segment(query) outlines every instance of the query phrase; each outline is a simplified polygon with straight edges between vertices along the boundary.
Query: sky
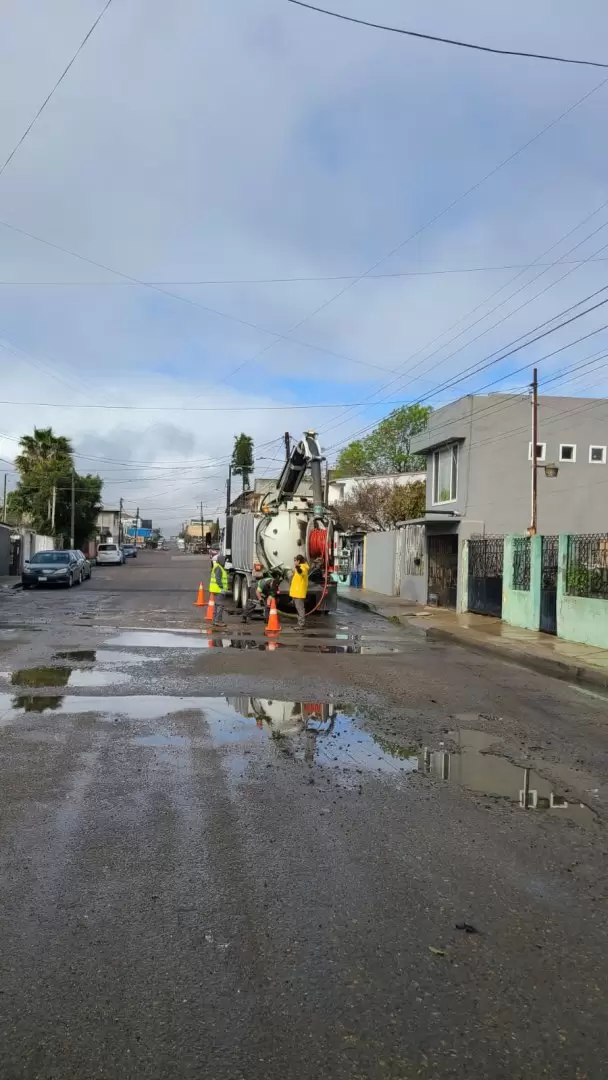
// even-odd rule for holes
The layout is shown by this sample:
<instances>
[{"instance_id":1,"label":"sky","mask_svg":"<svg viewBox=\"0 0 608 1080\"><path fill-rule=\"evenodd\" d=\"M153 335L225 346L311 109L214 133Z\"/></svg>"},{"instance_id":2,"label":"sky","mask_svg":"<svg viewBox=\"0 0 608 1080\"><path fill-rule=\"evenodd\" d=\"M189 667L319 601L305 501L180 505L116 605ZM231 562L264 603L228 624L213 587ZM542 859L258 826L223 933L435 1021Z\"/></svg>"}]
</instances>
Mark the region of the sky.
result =
<instances>
[{"instance_id":1,"label":"sky","mask_svg":"<svg viewBox=\"0 0 608 1080\"><path fill-rule=\"evenodd\" d=\"M0 461L14 487L12 462L20 435L46 425L73 439L79 470L103 475L105 505L126 504L171 533L204 502L205 516L222 516L227 462L235 435L243 431L255 437L257 475L267 477L280 471L283 431L318 430L329 457L400 403L421 400L435 406L492 384L492 390L525 389L535 362L552 393L594 396L607 392L608 305L502 361L510 343L605 286L608 270L607 70L479 53L348 24L275 0L114 0L0 178ZM508 5L434 0L328 0L325 6L362 18L493 46L608 62L608 8L599 0L514 0ZM0 43L0 169L103 7L103 0L8 0Z\"/></svg>"}]
</instances>

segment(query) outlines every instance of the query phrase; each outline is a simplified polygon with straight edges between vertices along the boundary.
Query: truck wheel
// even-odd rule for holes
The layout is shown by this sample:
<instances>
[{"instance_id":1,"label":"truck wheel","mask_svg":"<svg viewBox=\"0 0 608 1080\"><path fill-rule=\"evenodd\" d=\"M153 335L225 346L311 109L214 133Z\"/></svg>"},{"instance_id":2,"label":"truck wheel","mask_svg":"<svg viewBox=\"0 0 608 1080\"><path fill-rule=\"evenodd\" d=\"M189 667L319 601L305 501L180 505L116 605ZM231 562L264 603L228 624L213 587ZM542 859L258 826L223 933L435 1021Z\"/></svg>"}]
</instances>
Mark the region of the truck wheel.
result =
<instances>
[{"instance_id":1,"label":"truck wheel","mask_svg":"<svg viewBox=\"0 0 608 1080\"><path fill-rule=\"evenodd\" d=\"M247 579L246 575L241 578L240 603L241 610L246 610L248 605L249 597L249 588Z\"/></svg>"},{"instance_id":2,"label":"truck wheel","mask_svg":"<svg viewBox=\"0 0 608 1080\"><path fill-rule=\"evenodd\" d=\"M240 603L241 589L241 577L239 574L235 574L233 580L233 601L237 609Z\"/></svg>"}]
</instances>

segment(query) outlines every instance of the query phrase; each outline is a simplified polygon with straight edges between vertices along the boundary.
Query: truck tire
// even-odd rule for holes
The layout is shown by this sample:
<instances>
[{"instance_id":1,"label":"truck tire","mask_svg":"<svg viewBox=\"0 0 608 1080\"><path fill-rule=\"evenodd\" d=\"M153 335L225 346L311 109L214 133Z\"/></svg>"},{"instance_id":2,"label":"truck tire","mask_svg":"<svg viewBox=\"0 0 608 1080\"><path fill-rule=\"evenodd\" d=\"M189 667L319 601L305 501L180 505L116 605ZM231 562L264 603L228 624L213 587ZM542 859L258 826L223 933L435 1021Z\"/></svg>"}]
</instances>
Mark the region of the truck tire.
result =
<instances>
[{"instance_id":1,"label":"truck tire","mask_svg":"<svg viewBox=\"0 0 608 1080\"><path fill-rule=\"evenodd\" d=\"M241 588L241 575L235 573L233 579L233 599L234 605L238 608L240 604Z\"/></svg>"},{"instance_id":2,"label":"truck tire","mask_svg":"<svg viewBox=\"0 0 608 1080\"><path fill-rule=\"evenodd\" d=\"M249 600L249 587L247 577L244 575L241 579L240 601L240 606L243 611L247 608Z\"/></svg>"}]
</instances>

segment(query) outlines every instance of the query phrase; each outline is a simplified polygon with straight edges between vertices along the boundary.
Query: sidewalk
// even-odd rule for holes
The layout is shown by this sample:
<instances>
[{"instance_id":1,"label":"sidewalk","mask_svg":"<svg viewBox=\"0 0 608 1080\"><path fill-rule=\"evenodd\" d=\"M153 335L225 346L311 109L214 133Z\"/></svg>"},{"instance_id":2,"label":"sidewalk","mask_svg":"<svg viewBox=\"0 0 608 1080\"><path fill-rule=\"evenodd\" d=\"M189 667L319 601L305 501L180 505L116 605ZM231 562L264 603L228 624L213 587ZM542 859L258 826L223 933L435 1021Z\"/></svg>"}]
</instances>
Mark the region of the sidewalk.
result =
<instances>
[{"instance_id":1,"label":"sidewalk","mask_svg":"<svg viewBox=\"0 0 608 1080\"><path fill-rule=\"evenodd\" d=\"M10 589L21 585L21 575L0 575L0 589L3 590Z\"/></svg>"},{"instance_id":2,"label":"sidewalk","mask_svg":"<svg viewBox=\"0 0 608 1080\"><path fill-rule=\"evenodd\" d=\"M548 635L507 625L497 618L469 613L461 614L448 610L421 606L407 601L366 590L340 589L338 596L342 600L398 622L433 641L453 641L479 652L489 652L506 661L515 663L535 671L572 682L580 682L608 690L608 650L567 641Z\"/></svg>"}]
</instances>

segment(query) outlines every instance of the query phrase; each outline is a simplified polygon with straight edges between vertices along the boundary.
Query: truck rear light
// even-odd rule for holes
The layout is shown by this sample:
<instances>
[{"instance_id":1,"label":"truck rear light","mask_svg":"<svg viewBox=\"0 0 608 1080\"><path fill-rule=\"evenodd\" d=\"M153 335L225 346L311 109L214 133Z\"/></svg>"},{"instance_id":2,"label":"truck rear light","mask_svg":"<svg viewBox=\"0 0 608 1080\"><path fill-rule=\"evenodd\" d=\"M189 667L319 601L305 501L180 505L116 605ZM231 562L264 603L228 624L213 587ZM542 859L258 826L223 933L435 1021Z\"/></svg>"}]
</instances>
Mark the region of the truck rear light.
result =
<instances>
[{"instance_id":1,"label":"truck rear light","mask_svg":"<svg viewBox=\"0 0 608 1080\"><path fill-rule=\"evenodd\" d=\"M261 564L257 563L255 563L254 566L254 570L257 572L261 572L263 568Z\"/></svg>"}]
</instances>

